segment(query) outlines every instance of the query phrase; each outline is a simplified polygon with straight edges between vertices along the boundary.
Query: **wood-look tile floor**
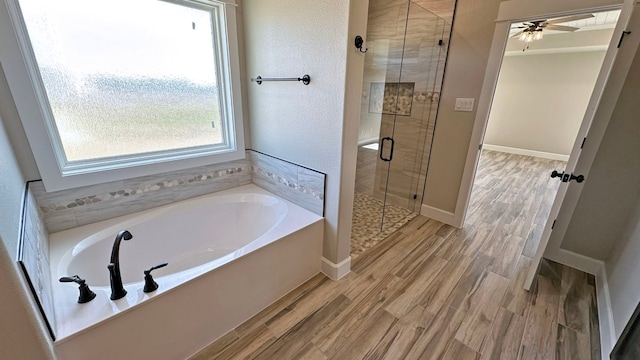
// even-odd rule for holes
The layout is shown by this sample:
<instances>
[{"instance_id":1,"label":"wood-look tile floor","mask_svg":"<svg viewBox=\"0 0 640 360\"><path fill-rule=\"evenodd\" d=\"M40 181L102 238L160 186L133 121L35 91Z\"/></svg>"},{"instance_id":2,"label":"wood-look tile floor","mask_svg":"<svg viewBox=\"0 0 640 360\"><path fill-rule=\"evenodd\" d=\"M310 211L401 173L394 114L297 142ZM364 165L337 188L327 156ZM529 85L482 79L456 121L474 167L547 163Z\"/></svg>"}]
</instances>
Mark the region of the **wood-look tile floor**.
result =
<instances>
[{"instance_id":1,"label":"wood-look tile floor","mask_svg":"<svg viewBox=\"0 0 640 360\"><path fill-rule=\"evenodd\" d=\"M192 359L539 359L600 359L597 312L593 277L552 262L545 263L538 278L536 289L530 293L523 290L524 275L531 261L528 246L534 236L535 228L552 199L541 199L558 184L548 180L550 170L563 165L540 159L498 153L484 152L473 195L472 207L464 229L459 229L419 216L355 259L352 264L352 272L339 281L333 281L319 274L200 352Z\"/></svg>"}]
</instances>

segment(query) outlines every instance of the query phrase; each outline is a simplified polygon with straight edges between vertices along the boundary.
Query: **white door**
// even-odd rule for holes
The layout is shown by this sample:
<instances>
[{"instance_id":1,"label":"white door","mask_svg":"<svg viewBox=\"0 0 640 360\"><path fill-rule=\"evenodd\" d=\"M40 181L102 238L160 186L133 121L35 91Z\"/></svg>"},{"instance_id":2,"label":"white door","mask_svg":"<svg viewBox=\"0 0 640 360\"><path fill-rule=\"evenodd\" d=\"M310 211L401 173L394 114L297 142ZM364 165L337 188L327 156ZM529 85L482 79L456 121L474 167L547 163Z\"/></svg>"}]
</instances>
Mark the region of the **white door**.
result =
<instances>
[{"instance_id":1,"label":"white door","mask_svg":"<svg viewBox=\"0 0 640 360\"><path fill-rule=\"evenodd\" d=\"M566 167L563 172L559 168L561 184L554 201L534 258L525 280L525 289L529 290L533 284L545 251L549 245L558 246L566 231L568 222L576 206L582 188L579 176L583 175L584 181L588 181L588 170L590 169L623 85L630 66L640 43L640 2L636 0L625 0L620 16L589 103Z\"/></svg>"}]
</instances>

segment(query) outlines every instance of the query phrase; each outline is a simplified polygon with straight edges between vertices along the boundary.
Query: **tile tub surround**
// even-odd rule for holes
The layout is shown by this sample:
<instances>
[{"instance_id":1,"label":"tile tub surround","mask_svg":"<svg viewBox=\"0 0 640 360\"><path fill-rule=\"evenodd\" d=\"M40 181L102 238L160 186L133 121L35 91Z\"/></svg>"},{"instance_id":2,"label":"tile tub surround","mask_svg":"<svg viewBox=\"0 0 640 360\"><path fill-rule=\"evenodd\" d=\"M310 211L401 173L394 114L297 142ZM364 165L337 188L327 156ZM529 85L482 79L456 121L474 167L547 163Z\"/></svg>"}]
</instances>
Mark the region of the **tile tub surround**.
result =
<instances>
[{"instance_id":1,"label":"tile tub surround","mask_svg":"<svg viewBox=\"0 0 640 360\"><path fill-rule=\"evenodd\" d=\"M225 163L194 168L176 172L141 177L119 181L48 193L44 189L42 182L33 182L33 188L39 207L43 214L48 231L52 233L159 206L213 192L220 191L248 184L251 180L249 160L245 159Z\"/></svg>"},{"instance_id":2,"label":"tile tub surround","mask_svg":"<svg viewBox=\"0 0 640 360\"><path fill-rule=\"evenodd\" d=\"M257 185L294 203L318 215L323 216L324 204L325 174L317 171L313 170L255 151L249 151L248 154L251 162L252 182Z\"/></svg>"},{"instance_id":3,"label":"tile tub surround","mask_svg":"<svg viewBox=\"0 0 640 360\"><path fill-rule=\"evenodd\" d=\"M55 330L56 326L52 294L52 284L50 275L49 244L49 240L42 215L38 207L30 185L31 183L27 183L23 213L23 227L21 235L20 252L18 260L27 277L34 296L49 328L50 335L55 339Z\"/></svg>"},{"instance_id":4,"label":"tile tub surround","mask_svg":"<svg viewBox=\"0 0 640 360\"><path fill-rule=\"evenodd\" d=\"M251 150L246 150L246 159L167 173L142 177L73 189L47 193L44 188L42 182L32 182L32 188L45 221L48 232L52 233L136 212L214 192L225 190L251 183L255 184L292 202L318 215L323 216L324 200L325 174Z\"/></svg>"}]
</instances>

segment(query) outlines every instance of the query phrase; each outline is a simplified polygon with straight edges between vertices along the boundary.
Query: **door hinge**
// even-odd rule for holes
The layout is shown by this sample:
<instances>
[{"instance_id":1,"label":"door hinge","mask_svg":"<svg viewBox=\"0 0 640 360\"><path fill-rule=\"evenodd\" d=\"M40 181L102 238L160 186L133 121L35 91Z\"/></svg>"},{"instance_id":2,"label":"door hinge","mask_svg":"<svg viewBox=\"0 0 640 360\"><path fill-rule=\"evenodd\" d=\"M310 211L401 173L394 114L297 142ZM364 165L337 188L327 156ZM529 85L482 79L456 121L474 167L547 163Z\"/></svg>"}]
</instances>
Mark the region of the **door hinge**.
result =
<instances>
[{"instance_id":1,"label":"door hinge","mask_svg":"<svg viewBox=\"0 0 640 360\"><path fill-rule=\"evenodd\" d=\"M585 136L585 139L584 137L580 148L581 150L584 146L587 138Z\"/></svg>"},{"instance_id":2,"label":"door hinge","mask_svg":"<svg viewBox=\"0 0 640 360\"><path fill-rule=\"evenodd\" d=\"M482 150L483 144L480 144L479 146L479 150Z\"/></svg>"},{"instance_id":3,"label":"door hinge","mask_svg":"<svg viewBox=\"0 0 640 360\"><path fill-rule=\"evenodd\" d=\"M557 219L553 221L551 228L553 230L555 226Z\"/></svg>"},{"instance_id":4,"label":"door hinge","mask_svg":"<svg viewBox=\"0 0 640 360\"><path fill-rule=\"evenodd\" d=\"M620 48L621 45L626 34L627 35L631 33L631 31L623 31L621 35L618 43L617 48Z\"/></svg>"}]
</instances>

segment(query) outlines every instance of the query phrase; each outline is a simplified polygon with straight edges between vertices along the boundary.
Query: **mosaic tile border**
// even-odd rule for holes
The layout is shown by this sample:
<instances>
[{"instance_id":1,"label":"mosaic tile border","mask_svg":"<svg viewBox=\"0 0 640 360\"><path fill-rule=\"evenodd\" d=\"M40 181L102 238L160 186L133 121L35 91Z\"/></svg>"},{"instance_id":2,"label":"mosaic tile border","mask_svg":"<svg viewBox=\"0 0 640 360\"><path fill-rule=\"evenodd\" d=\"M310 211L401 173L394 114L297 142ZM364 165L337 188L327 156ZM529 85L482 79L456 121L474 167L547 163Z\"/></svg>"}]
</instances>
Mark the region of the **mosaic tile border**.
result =
<instances>
[{"instance_id":1,"label":"mosaic tile border","mask_svg":"<svg viewBox=\"0 0 640 360\"><path fill-rule=\"evenodd\" d=\"M128 188L95 195L90 195L72 200L63 200L59 202L46 203L38 206L44 215L51 212L64 210L96 203L103 201L108 201L124 197L146 193L153 191L164 190L171 188L175 186L179 186L225 177L230 175L239 174L248 169L241 167L235 167L235 168L213 171L205 174L192 176L171 180L160 181L154 184L146 185L136 188Z\"/></svg>"},{"instance_id":2,"label":"mosaic tile border","mask_svg":"<svg viewBox=\"0 0 640 360\"><path fill-rule=\"evenodd\" d=\"M276 181L281 184L298 191L303 194L309 195L316 199L324 201L324 192L319 192L312 189L307 188L299 184L293 182L277 174L267 171L256 166L252 165L252 171L258 173L262 176L268 177Z\"/></svg>"},{"instance_id":3,"label":"mosaic tile border","mask_svg":"<svg viewBox=\"0 0 640 360\"><path fill-rule=\"evenodd\" d=\"M38 206L44 217L48 232L52 233L95 222L148 209L186 199L251 183L251 167L248 159L188 169L180 171L141 177L67 190L47 193L41 181L33 183L33 190L37 200Z\"/></svg>"}]
</instances>

